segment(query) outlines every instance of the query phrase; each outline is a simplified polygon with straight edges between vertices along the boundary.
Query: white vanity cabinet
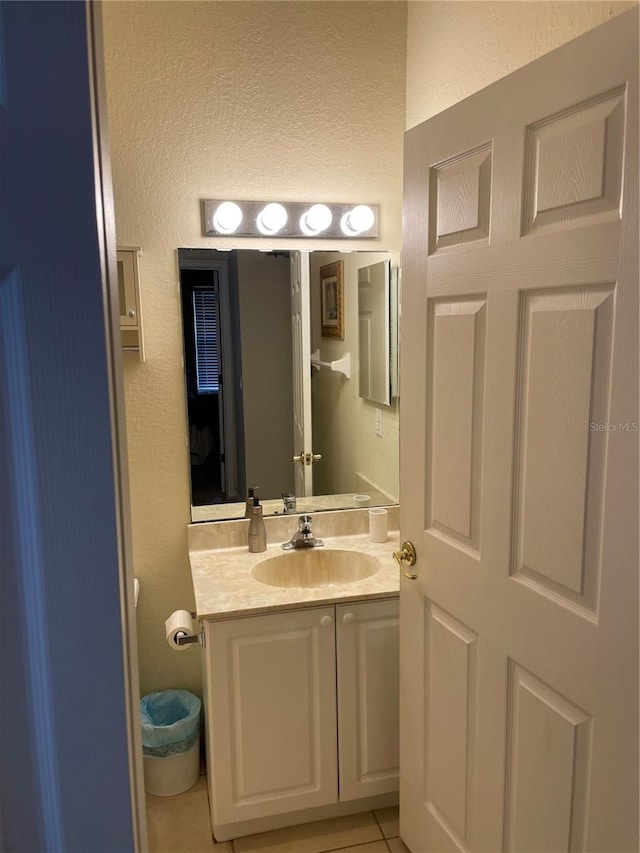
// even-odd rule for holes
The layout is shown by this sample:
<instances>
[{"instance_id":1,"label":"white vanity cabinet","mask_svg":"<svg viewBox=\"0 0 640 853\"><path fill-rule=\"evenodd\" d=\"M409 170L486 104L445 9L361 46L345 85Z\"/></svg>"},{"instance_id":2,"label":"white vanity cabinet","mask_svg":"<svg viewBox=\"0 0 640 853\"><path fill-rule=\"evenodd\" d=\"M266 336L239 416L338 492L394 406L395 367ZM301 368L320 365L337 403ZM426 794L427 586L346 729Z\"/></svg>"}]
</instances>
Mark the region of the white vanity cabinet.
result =
<instances>
[{"instance_id":1,"label":"white vanity cabinet","mask_svg":"<svg viewBox=\"0 0 640 853\"><path fill-rule=\"evenodd\" d=\"M246 833L246 827L236 834L232 825L338 803L346 814L348 802L398 790L398 598L391 598L276 612L263 615L205 622L206 672L207 756L212 824L218 841ZM253 824L252 831L270 828L270 824Z\"/></svg>"},{"instance_id":2,"label":"white vanity cabinet","mask_svg":"<svg viewBox=\"0 0 640 853\"><path fill-rule=\"evenodd\" d=\"M208 771L213 789L211 803L214 824L226 824L334 802L337 797L335 645L334 606L330 606L207 623L206 635L208 666Z\"/></svg>"},{"instance_id":3,"label":"white vanity cabinet","mask_svg":"<svg viewBox=\"0 0 640 853\"><path fill-rule=\"evenodd\" d=\"M340 800L347 800L396 791L399 787L399 602L395 599L336 605L338 731Z\"/></svg>"}]
</instances>

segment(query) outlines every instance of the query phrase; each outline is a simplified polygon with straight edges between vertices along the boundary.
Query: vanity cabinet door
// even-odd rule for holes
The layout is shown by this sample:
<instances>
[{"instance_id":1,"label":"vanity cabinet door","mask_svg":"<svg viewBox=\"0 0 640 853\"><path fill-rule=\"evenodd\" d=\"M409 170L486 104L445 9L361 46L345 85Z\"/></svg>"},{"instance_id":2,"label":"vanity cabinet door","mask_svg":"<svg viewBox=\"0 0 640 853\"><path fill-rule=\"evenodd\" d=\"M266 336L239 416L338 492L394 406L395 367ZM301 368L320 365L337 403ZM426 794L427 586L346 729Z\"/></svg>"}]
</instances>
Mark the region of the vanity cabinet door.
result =
<instances>
[{"instance_id":1,"label":"vanity cabinet door","mask_svg":"<svg viewBox=\"0 0 640 853\"><path fill-rule=\"evenodd\" d=\"M336 606L339 760L340 800L348 800L395 791L399 788L399 600L395 598Z\"/></svg>"},{"instance_id":2,"label":"vanity cabinet door","mask_svg":"<svg viewBox=\"0 0 640 853\"><path fill-rule=\"evenodd\" d=\"M214 825L242 821L335 802L337 798L337 783L334 607L323 607L208 623L207 637L210 735L209 773L213 775L212 808Z\"/></svg>"}]
</instances>

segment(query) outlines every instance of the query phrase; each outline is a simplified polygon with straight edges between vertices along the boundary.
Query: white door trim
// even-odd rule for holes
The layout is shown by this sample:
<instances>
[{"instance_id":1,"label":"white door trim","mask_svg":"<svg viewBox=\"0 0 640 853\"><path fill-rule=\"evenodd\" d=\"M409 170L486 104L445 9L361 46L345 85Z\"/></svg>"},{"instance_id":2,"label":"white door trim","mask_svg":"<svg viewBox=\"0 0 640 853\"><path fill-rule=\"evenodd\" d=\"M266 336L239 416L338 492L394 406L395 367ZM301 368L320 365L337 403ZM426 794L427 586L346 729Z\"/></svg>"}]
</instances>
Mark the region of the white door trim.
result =
<instances>
[{"instance_id":1,"label":"white door trim","mask_svg":"<svg viewBox=\"0 0 640 853\"><path fill-rule=\"evenodd\" d=\"M290 255L291 297L292 314L293 404L293 430L294 454L306 457L313 452L312 422L311 367L310 278L310 254L309 250L295 251L291 250ZM297 497L313 496L313 466L304 462L295 462L295 493Z\"/></svg>"},{"instance_id":2,"label":"white door trim","mask_svg":"<svg viewBox=\"0 0 640 853\"><path fill-rule=\"evenodd\" d=\"M116 255L116 240L112 177L108 136L101 0L86 3L87 14L90 87L92 98L96 208L101 260L102 286L107 345L108 385L109 390L118 540L118 562L122 631L123 659L129 763L129 775L133 834L136 853L144 853L148 850L139 702L140 695L134 585L132 538L124 391L120 337L120 315Z\"/></svg>"}]
</instances>

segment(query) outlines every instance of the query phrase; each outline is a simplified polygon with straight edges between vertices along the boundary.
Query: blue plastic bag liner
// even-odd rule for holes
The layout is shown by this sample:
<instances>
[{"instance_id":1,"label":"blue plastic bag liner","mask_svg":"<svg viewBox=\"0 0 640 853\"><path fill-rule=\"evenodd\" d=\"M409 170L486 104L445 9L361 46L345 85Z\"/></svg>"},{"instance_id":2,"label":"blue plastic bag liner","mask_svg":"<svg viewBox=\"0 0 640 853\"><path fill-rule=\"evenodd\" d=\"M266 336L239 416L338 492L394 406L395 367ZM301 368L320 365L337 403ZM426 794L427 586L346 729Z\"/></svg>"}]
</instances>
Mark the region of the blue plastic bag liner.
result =
<instances>
[{"instance_id":1,"label":"blue plastic bag liner","mask_svg":"<svg viewBox=\"0 0 640 853\"><path fill-rule=\"evenodd\" d=\"M140 699L143 754L156 757L164 757L188 751L199 737L201 700L188 691L173 689L149 694Z\"/></svg>"}]
</instances>

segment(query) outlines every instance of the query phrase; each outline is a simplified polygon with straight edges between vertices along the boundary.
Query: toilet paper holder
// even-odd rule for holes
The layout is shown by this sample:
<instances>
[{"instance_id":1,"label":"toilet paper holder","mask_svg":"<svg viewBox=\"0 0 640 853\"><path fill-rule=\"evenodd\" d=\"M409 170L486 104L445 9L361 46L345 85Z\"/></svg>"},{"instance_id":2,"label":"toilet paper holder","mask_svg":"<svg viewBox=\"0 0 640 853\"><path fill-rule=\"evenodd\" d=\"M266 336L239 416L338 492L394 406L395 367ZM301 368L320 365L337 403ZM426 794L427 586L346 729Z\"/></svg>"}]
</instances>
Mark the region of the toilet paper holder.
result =
<instances>
[{"instance_id":1,"label":"toilet paper holder","mask_svg":"<svg viewBox=\"0 0 640 853\"><path fill-rule=\"evenodd\" d=\"M201 633L196 634L192 635L186 635L181 632L177 632L175 636L176 643L180 646L191 644L199 642L203 642L203 634Z\"/></svg>"},{"instance_id":2,"label":"toilet paper holder","mask_svg":"<svg viewBox=\"0 0 640 853\"><path fill-rule=\"evenodd\" d=\"M175 640L178 646L182 646L199 642L204 646L205 645L204 636L204 632L199 632L195 634L188 635L178 631L175 636ZM192 619L196 619L196 613L193 611L189 611Z\"/></svg>"}]
</instances>

